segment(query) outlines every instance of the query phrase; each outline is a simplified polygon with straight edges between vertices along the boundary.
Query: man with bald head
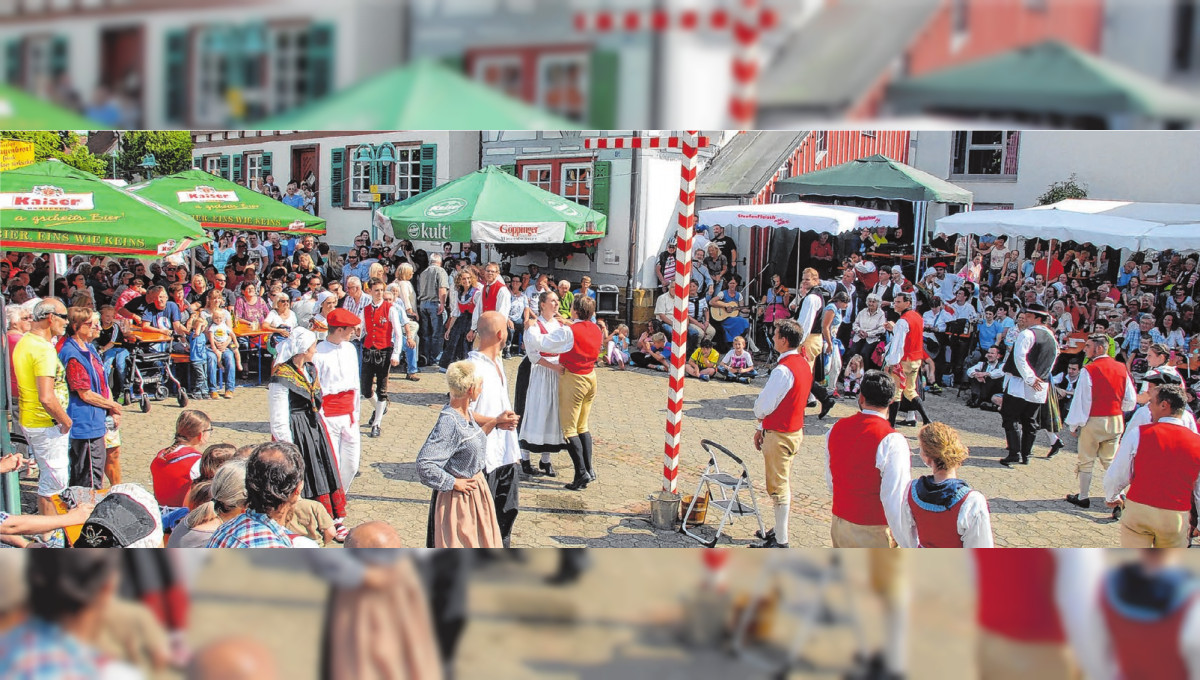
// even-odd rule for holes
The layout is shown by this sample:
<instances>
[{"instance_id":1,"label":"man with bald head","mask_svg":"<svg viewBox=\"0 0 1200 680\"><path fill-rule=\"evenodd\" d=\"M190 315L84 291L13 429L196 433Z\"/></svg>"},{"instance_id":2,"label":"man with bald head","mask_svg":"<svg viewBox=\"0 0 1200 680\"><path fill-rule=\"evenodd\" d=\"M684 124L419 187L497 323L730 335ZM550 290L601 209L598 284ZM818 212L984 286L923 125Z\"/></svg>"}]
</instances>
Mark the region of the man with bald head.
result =
<instances>
[{"instance_id":1,"label":"man with bald head","mask_svg":"<svg viewBox=\"0 0 1200 680\"><path fill-rule=\"evenodd\" d=\"M274 661L269 652L261 643L244 637L229 637L212 642L196 652L188 666L186 674L187 680L273 680L278 676Z\"/></svg>"},{"instance_id":2,"label":"man with bald head","mask_svg":"<svg viewBox=\"0 0 1200 680\"><path fill-rule=\"evenodd\" d=\"M487 436L485 476L494 498L498 522L505 547L509 546L511 533L518 511L519 496L518 477L518 464L520 460L520 448L515 429L518 419L510 402L507 379L501 359L502 350L506 346L508 337L506 315L491 310L480 315L476 336L476 350L468 354L468 359L476 364L476 374L482 376L481 395L470 406L473 415L480 424L495 421L495 427ZM432 524L432 503L430 520Z\"/></svg>"},{"instance_id":3,"label":"man with bald head","mask_svg":"<svg viewBox=\"0 0 1200 680\"><path fill-rule=\"evenodd\" d=\"M371 521L362 524L351 530L344 547L348 548L377 549L391 549L404 547L398 535L393 527L384 521Z\"/></svg>"}]
</instances>

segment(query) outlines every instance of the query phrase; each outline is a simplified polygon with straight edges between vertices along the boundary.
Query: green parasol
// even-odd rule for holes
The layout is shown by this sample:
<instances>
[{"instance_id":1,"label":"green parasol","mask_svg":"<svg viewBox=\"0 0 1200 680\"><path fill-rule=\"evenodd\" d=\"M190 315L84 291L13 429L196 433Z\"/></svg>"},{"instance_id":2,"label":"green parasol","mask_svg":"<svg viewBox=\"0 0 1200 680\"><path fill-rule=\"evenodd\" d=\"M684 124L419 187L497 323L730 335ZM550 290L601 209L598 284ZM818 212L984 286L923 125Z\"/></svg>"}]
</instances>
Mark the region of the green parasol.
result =
<instances>
[{"instance_id":1,"label":"green parasol","mask_svg":"<svg viewBox=\"0 0 1200 680\"><path fill-rule=\"evenodd\" d=\"M0 248L6 250L144 257L164 257L210 241L196 221L187 216L111 185L97 177L54 160L49 160L0 173Z\"/></svg>"},{"instance_id":2,"label":"green parasol","mask_svg":"<svg viewBox=\"0 0 1200 680\"><path fill-rule=\"evenodd\" d=\"M160 204L171 207L193 218L206 229L227 229L322 235L326 233L326 220L312 215L233 182L198 169L191 169L138 184L128 190Z\"/></svg>"},{"instance_id":3,"label":"green parasol","mask_svg":"<svg viewBox=\"0 0 1200 680\"><path fill-rule=\"evenodd\" d=\"M309 105L254 124L261 129L325 130L394 130L545 129L564 130L577 129L576 125L498 92L434 61L422 60L405 67L391 70Z\"/></svg>"},{"instance_id":4,"label":"green parasol","mask_svg":"<svg viewBox=\"0 0 1200 680\"><path fill-rule=\"evenodd\" d=\"M605 215L535 186L503 171L497 166L488 166L435 189L380 209L380 215L389 220L396 238L425 241L473 242L496 244L561 244L601 238L606 234L607 219Z\"/></svg>"},{"instance_id":5,"label":"green parasol","mask_svg":"<svg viewBox=\"0 0 1200 680\"><path fill-rule=\"evenodd\" d=\"M10 86L0 85L0 129L7 130L89 130L104 129L97 123L56 105L45 101Z\"/></svg>"}]
</instances>

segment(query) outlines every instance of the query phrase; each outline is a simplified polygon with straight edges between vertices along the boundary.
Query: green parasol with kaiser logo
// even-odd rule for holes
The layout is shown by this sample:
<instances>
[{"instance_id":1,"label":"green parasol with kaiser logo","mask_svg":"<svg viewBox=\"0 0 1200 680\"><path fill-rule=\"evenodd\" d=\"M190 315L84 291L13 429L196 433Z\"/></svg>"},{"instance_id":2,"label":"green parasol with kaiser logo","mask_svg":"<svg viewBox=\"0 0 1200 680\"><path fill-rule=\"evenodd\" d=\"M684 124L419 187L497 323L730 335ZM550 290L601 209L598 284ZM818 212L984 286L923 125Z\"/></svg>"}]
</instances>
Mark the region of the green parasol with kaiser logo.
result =
<instances>
[{"instance_id":1,"label":"green parasol with kaiser logo","mask_svg":"<svg viewBox=\"0 0 1200 680\"><path fill-rule=\"evenodd\" d=\"M186 215L109 184L98 177L53 160L0 172L0 248L6 251L47 252L142 257L164 257L209 241L198 223Z\"/></svg>"},{"instance_id":2,"label":"green parasol with kaiser logo","mask_svg":"<svg viewBox=\"0 0 1200 680\"><path fill-rule=\"evenodd\" d=\"M172 207L192 217L206 229L226 229L321 235L326 233L326 220L290 206L253 190L199 169L192 169L154 179L128 188L133 192L160 204Z\"/></svg>"},{"instance_id":3,"label":"green parasol with kaiser logo","mask_svg":"<svg viewBox=\"0 0 1200 680\"><path fill-rule=\"evenodd\" d=\"M397 239L444 242L470 242L494 244L560 244L599 239L606 234L607 219L604 214L540 188L507 173L497 166L489 166L429 191L380 209L377 223L386 230L390 227ZM591 196L592 178L586 172L577 176L570 188L579 199L587 199Z\"/></svg>"}]
</instances>

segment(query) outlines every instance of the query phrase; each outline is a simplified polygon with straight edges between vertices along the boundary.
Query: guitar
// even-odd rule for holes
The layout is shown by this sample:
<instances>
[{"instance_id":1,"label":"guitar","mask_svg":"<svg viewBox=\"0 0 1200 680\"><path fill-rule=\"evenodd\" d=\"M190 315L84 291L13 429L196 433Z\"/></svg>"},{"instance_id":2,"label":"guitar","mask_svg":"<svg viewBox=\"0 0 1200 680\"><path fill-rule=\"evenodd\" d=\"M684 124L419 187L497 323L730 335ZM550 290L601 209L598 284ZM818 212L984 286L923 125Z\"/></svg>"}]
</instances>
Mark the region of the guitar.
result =
<instances>
[{"instance_id":1,"label":"guitar","mask_svg":"<svg viewBox=\"0 0 1200 680\"><path fill-rule=\"evenodd\" d=\"M735 307L727 308L710 305L709 307L710 319L715 322L722 322L727 319L740 315L740 307Z\"/></svg>"}]
</instances>

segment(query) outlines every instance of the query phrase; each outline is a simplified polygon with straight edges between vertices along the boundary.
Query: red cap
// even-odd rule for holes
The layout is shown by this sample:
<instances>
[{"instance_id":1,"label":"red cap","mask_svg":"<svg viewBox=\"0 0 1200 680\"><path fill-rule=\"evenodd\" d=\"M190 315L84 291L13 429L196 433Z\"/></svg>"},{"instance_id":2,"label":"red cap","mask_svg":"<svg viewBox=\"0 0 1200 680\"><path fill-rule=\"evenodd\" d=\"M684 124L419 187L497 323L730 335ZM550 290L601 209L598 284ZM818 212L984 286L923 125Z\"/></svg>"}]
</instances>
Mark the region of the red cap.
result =
<instances>
[{"instance_id":1,"label":"red cap","mask_svg":"<svg viewBox=\"0 0 1200 680\"><path fill-rule=\"evenodd\" d=\"M327 317L327 324L330 328L339 327L357 327L360 323L359 318L354 314L344 309L339 308L331 312Z\"/></svg>"}]
</instances>

